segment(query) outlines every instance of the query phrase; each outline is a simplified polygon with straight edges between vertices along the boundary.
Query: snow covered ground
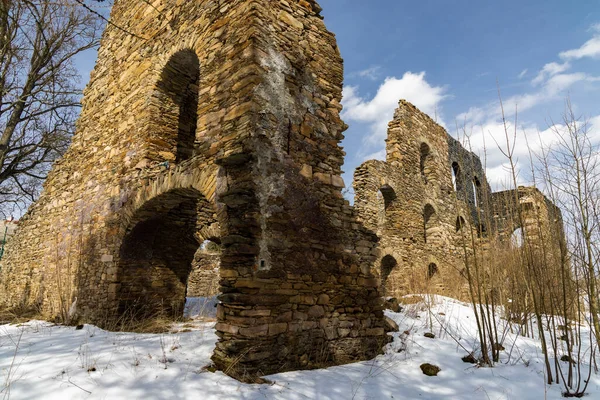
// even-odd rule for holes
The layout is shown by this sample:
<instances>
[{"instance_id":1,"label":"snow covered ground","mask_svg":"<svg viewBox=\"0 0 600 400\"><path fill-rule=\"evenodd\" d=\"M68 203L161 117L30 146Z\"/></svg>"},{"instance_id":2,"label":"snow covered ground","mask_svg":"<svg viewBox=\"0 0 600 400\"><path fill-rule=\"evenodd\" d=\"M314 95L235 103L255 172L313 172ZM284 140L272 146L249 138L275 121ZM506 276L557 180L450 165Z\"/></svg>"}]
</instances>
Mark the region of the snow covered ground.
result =
<instances>
[{"instance_id":1,"label":"snow covered ground","mask_svg":"<svg viewBox=\"0 0 600 400\"><path fill-rule=\"evenodd\" d=\"M470 349L477 343L474 315L469 306L448 298L436 297L432 305L417 304L409 306L401 313L386 313L401 326L384 354L373 360L319 370L291 372L267 377L273 384L256 385L242 384L219 372L213 373L202 369L210 363L210 357L216 341L212 323L193 322L174 326L171 334L137 334L108 332L88 324L81 330L38 321L20 325L0 325L0 399L245 399L561 399L560 385L545 386L541 351L538 341L508 334L501 363L493 368L480 368L460 360L467 353L461 346ZM587 398L600 398L600 377L592 375ZM441 372L435 377L424 376L419 367L424 362L440 366ZM423 336L429 332L435 334L434 340Z\"/></svg>"}]
</instances>

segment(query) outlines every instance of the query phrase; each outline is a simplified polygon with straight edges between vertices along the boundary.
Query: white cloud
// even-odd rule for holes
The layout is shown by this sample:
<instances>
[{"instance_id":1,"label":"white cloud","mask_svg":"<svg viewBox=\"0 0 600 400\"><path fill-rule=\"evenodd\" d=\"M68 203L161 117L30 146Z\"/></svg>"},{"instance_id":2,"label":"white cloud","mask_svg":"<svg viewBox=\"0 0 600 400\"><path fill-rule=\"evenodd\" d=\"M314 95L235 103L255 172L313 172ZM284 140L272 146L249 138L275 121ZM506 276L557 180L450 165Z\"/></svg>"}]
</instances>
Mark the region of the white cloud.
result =
<instances>
[{"instance_id":1,"label":"white cloud","mask_svg":"<svg viewBox=\"0 0 600 400\"><path fill-rule=\"evenodd\" d=\"M532 80L532 84L537 85L541 84L543 82L548 78L566 71L571 67L570 62L565 62L561 64L554 62L552 62L545 65L535 78Z\"/></svg>"},{"instance_id":2,"label":"white cloud","mask_svg":"<svg viewBox=\"0 0 600 400\"><path fill-rule=\"evenodd\" d=\"M579 59L587 57L594 58L600 58L600 23L592 25L591 30L595 32L592 38L585 43L580 47L576 49L568 50L560 53L559 57L564 60L570 60Z\"/></svg>"},{"instance_id":3,"label":"white cloud","mask_svg":"<svg viewBox=\"0 0 600 400\"><path fill-rule=\"evenodd\" d=\"M518 185L531 185L531 171L530 156L540 151L543 146L548 146L557 142L556 130L560 130L560 125L544 129L532 124L518 125L516 131L513 123L508 122L506 127L500 122L493 120L471 127L472 134L469 138L470 150L479 155L486 168L486 178L494 190L501 190L512 187L512 175L508 158L506 157L507 151L507 134L511 143L517 143L512 150L513 161L516 167Z\"/></svg>"},{"instance_id":4,"label":"white cloud","mask_svg":"<svg viewBox=\"0 0 600 400\"><path fill-rule=\"evenodd\" d=\"M367 78L371 80L376 80L380 77L380 73L381 67L379 66L373 66L371 67L366 69L359 72L355 74L363 78Z\"/></svg>"},{"instance_id":5,"label":"white cloud","mask_svg":"<svg viewBox=\"0 0 600 400\"><path fill-rule=\"evenodd\" d=\"M536 91L514 95L503 99L504 109L507 115L512 115L516 109L520 114L537 106L546 102L552 101L568 95L568 90L576 84L583 82L591 83L600 81L600 77L593 76L583 73L576 73L562 74L558 73L544 80L543 84ZM501 116L501 110L497 100L481 107L471 107L468 111L458 115L457 119L460 124L480 124L485 121L495 120Z\"/></svg>"},{"instance_id":6,"label":"white cloud","mask_svg":"<svg viewBox=\"0 0 600 400\"><path fill-rule=\"evenodd\" d=\"M565 73L573 68L572 60L586 56L600 55L600 23L593 26L594 37L578 49L568 51L558 54L565 62L551 62L544 65L531 82L537 89L531 92L519 94L503 99L505 111L512 114L516 107L519 113L526 111L546 102L556 100L567 95L567 91L577 84L583 82L591 83L600 81L600 77L591 75L581 72ZM471 108L457 117L459 122L467 122L473 124L479 124L487 120L499 118L500 112L499 105L495 101L484 106ZM525 69L519 74L519 78L524 77L529 70Z\"/></svg>"},{"instance_id":7,"label":"white cloud","mask_svg":"<svg viewBox=\"0 0 600 400\"><path fill-rule=\"evenodd\" d=\"M510 185L512 179L506 156L502 154L501 149L506 151L506 134L516 143L513 154L518 174L518 184L531 184L531 153L535 154L559 141L559 135L567 128L559 124L548 127L541 127L537 125L518 122L516 133L513 118L516 109L520 115L524 112L549 101L555 101L568 95L575 85L600 81L600 76L594 76L587 73L571 71L576 65L576 60L585 57L593 57L600 58L600 23L592 26L593 37L577 49L569 50L558 54L563 62L551 62L544 65L531 82L536 87L531 91L514 95L503 99L504 110L508 123L506 129L501 121L501 111L497 101L491 102L484 106L472 107L457 117L458 123L465 126L471 133L468 139L472 150L479 155L485 164L488 181L494 189L500 190ZM600 115L592 118L588 121L589 137L591 141L600 144ZM520 80L528 73L526 68L519 75Z\"/></svg>"},{"instance_id":8,"label":"white cloud","mask_svg":"<svg viewBox=\"0 0 600 400\"><path fill-rule=\"evenodd\" d=\"M511 143L515 143L513 150L513 158L516 168L518 185L532 185L531 158L535 169L539 168L538 157L542 151L558 144L561 136L568 134L565 125L560 123L544 126L528 123L517 125L516 131L514 123L508 121L506 127L499 121L492 119L468 127L470 134L468 138L468 149L479 155L486 168L486 178L494 190L502 190L512 186L512 176L509 166L509 161L503 153L507 152L506 145L507 134ZM579 121L578 126L580 130L586 129L587 137L592 145L600 145L600 114L586 120Z\"/></svg>"},{"instance_id":9,"label":"white cloud","mask_svg":"<svg viewBox=\"0 0 600 400\"><path fill-rule=\"evenodd\" d=\"M523 69L525 70L522 70L520 74L518 76L519 80L520 79L524 78L527 73L528 73L528 69Z\"/></svg>"},{"instance_id":10,"label":"white cloud","mask_svg":"<svg viewBox=\"0 0 600 400\"><path fill-rule=\"evenodd\" d=\"M562 74L554 76L547 81L546 85L545 90L548 95L554 95L559 94L572 86L576 83L581 82L593 82L598 80L598 78L590 76L584 73L572 73L570 74Z\"/></svg>"},{"instance_id":11,"label":"white cloud","mask_svg":"<svg viewBox=\"0 0 600 400\"><path fill-rule=\"evenodd\" d=\"M370 131L364 142L374 148L383 147L387 131L388 122L392 120L394 112L400 99L405 99L412 103L424 112L433 117L437 114L438 104L446 97L445 88L431 85L425 80L425 72L416 73L406 72L400 79L393 77L387 77L372 99L365 99L358 94L358 87L350 86L344 88L344 95L343 99L344 109L341 116L347 121L353 121L369 124Z\"/></svg>"}]
</instances>

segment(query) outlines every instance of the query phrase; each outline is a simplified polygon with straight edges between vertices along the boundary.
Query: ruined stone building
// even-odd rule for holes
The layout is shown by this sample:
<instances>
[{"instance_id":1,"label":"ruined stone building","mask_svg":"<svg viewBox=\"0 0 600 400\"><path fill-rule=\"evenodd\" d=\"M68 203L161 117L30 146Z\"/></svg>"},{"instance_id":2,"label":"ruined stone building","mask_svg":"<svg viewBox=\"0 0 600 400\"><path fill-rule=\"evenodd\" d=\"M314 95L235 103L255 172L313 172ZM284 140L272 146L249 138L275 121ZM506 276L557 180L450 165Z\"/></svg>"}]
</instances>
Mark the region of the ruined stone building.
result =
<instances>
[{"instance_id":1,"label":"ruined stone building","mask_svg":"<svg viewBox=\"0 0 600 400\"><path fill-rule=\"evenodd\" d=\"M379 274L384 295L397 297L411 293L436 293L466 299L465 259L478 253L485 257L490 245L510 245L516 231L521 229L529 243L550 243L556 248L564 240L561 212L535 187L519 187L517 191L492 192L488 183L479 157L466 149L428 116L406 101L401 101L389 126L386 144L386 161L371 160L364 163L354 173L355 209L364 225L380 237L379 256L374 268Z\"/></svg>"},{"instance_id":2,"label":"ruined stone building","mask_svg":"<svg viewBox=\"0 0 600 400\"><path fill-rule=\"evenodd\" d=\"M489 191L480 163L428 117L403 101L390 125L386 162L368 161L357 170L355 208L343 198L341 171L344 153L339 144L346 126L340 118L343 66L334 35L326 29L314 0L148 1L116 0L90 81L84 93L82 112L70 148L49 174L41 196L24 217L2 261L0 275L0 304L11 307L35 307L48 317L63 317L76 304L76 319L104 325L117 318L147 318L160 313L181 314L186 296L220 293L216 329L219 340L212 358L217 368L239 377L374 358L389 340L383 314L382 290L399 295L431 282L437 292L449 293L448 278L460 279L462 248L455 243L459 230L469 228L483 235L490 227L478 220L481 192ZM210 240L219 245L219 253L198 253L199 244Z\"/></svg>"},{"instance_id":3,"label":"ruined stone building","mask_svg":"<svg viewBox=\"0 0 600 400\"><path fill-rule=\"evenodd\" d=\"M326 30L317 4L311 0L152 1L147 4L129 0L118 0L111 11L112 22L104 34L95 70L85 91L81 116L70 149L52 169L39 200L30 208L2 264L0 295L3 305L36 307L50 317L62 315L75 301L79 320L100 323L125 315L147 317L157 310L176 313L182 310L191 263L200 244L207 239L220 244L220 301L216 328L219 339L213 358L217 367L233 375L260 374L373 358L387 342L379 284L371 269L377 253L377 237L357 220L354 210L342 196L341 166L344 154L339 145L345 125L340 119L343 67L334 35Z\"/></svg>"}]
</instances>

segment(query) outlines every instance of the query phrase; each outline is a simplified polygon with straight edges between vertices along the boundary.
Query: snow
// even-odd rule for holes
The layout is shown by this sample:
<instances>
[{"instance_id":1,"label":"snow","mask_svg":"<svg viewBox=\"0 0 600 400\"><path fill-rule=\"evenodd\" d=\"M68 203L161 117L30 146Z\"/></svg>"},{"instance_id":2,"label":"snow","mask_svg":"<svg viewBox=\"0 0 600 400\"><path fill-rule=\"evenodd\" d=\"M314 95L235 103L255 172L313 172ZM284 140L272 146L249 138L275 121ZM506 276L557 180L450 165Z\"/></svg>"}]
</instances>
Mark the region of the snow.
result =
<instances>
[{"instance_id":1,"label":"snow","mask_svg":"<svg viewBox=\"0 0 600 400\"><path fill-rule=\"evenodd\" d=\"M187 297L183 313L185 318L203 317L207 317L212 318L216 317L216 307L218 303L217 295L213 297Z\"/></svg>"},{"instance_id":2,"label":"snow","mask_svg":"<svg viewBox=\"0 0 600 400\"><path fill-rule=\"evenodd\" d=\"M474 315L470 306L451 299L436 296L427 305L423 303L407 306L402 313L386 312L400 327L384 354L373 360L318 370L289 372L266 377L272 384L255 385L243 384L219 372L214 373L205 371L217 338L211 323L198 320L174 325L170 334L141 334L108 332L91 325L85 325L82 330L34 320L23 325L0 325L0 398L7 399L200 399L479 399L561 399L561 385L546 386L540 345L538 341L507 333L501 362L493 368L482 368L461 361L463 355L478 345ZM600 378L593 373L586 398L600 398ZM441 371L437 377L424 376L419 367L424 362L440 366ZM434 340L422 335L428 332L435 334Z\"/></svg>"}]
</instances>

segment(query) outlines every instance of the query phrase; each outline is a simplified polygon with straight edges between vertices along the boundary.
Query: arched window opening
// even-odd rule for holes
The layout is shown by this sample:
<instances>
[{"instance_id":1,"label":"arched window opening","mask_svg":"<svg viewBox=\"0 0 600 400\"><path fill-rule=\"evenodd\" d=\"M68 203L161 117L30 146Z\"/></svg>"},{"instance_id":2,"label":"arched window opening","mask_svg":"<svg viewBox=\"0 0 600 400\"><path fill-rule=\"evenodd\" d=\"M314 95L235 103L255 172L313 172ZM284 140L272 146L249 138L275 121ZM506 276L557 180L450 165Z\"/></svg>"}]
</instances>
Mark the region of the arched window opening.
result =
<instances>
[{"instance_id":1,"label":"arched window opening","mask_svg":"<svg viewBox=\"0 0 600 400\"><path fill-rule=\"evenodd\" d=\"M435 210L431 204L427 204L424 208L423 212L424 230L424 240L426 244L431 231L434 225L436 213Z\"/></svg>"},{"instance_id":2,"label":"arched window opening","mask_svg":"<svg viewBox=\"0 0 600 400\"><path fill-rule=\"evenodd\" d=\"M428 279L432 279L438 272L438 268L436 264L434 263L430 263L428 267L428 270L427 275Z\"/></svg>"},{"instance_id":3,"label":"arched window opening","mask_svg":"<svg viewBox=\"0 0 600 400\"><path fill-rule=\"evenodd\" d=\"M458 216L456 220L456 232L458 232L462 229L463 229L465 225L465 221L463 217L462 216Z\"/></svg>"},{"instance_id":4,"label":"arched window opening","mask_svg":"<svg viewBox=\"0 0 600 400\"><path fill-rule=\"evenodd\" d=\"M221 251L220 240L216 238L210 238L212 239L207 239L202 242L200 246L200 250L205 253L220 253Z\"/></svg>"},{"instance_id":5,"label":"arched window opening","mask_svg":"<svg viewBox=\"0 0 600 400\"><path fill-rule=\"evenodd\" d=\"M480 207L479 198L481 188L481 184L477 177L474 177L472 184L473 196L473 203L476 207Z\"/></svg>"},{"instance_id":6,"label":"arched window opening","mask_svg":"<svg viewBox=\"0 0 600 400\"><path fill-rule=\"evenodd\" d=\"M523 229L519 227L519 228L515 229L511 235L510 240L511 246L514 248L521 248L523 245L523 233L524 235Z\"/></svg>"},{"instance_id":7,"label":"arched window opening","mask_svg":"<svg viewBox=\"0 0 600 400\"><path fill-rule=\"evenodd\" d=\"M395 258L391 255L387 255L382 258L380 268L381 266L381 285L383 290L385 294L385 289L388 278L394 268L396 268L398 264Z\"/></svg>"},{"instance_id":8,"label":"arched window opening","mask_svg":"<svg viewBox=\"0 0 600 400\"><path fill-rule=\"evenodd\" d=\"M191 50L182 50L173 55L163 70L158 83L156 96L159 102L159 109L155 118L152 129L156 129L156 138L151 141L151 146L156 147L156 151L169 161L180 162L190 158L193 154L196 136L198 99L198 88L200 76L200 68L198 56Z\"/></svg>"},{"instance_id":9,"label":"arched window opening","mask_svg":"<svg viewBox=\"0 0 600 400\"><path fill-rule=\"evenodd\" d=\"M433 159L429 145L425 143L421 143L420 148L420 173L424 183L426 184L430 182L433 174Z\"/></svg>"},{"instance_id":10,"label":"arched window opening","mask_svg":"<svg viewBox=\"0 0 600 400\"><path fill-rule=\"evenodd\" d=\"M388 208L396 198L396 194L394 190L390 185L386 184L379 189L382 195L384 202L384 209L387 210Z\"/></svg>"},{"instance_id":11,"label":"arched window opening","mask_svg":"<svg viewBox=\"0 0 600 400\"><path fill-rule=\"evenodd\" d=\"M460 166L457 162L453 162L452 165L452 179L453 187L456 192L458 192L463 189L462 182L461 170Z\"/></svg>"}]
</instances>

